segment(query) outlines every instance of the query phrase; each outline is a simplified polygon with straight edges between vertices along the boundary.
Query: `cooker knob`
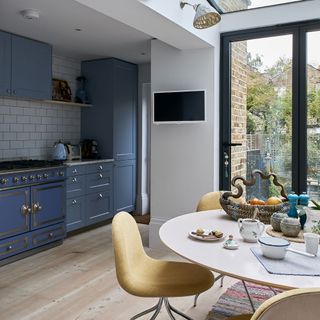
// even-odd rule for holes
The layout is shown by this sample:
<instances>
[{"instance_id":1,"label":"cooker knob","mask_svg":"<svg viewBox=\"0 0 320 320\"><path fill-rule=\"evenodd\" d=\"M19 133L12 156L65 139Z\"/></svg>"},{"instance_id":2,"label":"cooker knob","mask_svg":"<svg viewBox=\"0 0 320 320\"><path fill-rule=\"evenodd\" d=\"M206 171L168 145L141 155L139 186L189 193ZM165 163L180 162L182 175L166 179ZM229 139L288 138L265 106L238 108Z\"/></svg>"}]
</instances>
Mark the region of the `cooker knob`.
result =
<instances>
[{"instance_id":1,"label":"cooker knob","mask_svg":"<svg viewBox=\"0 0 320 320\"><path fill-rule=\"evenodd\" d=\"M44 173L43 176L46 180L48 178L48 174Z\"/></svg>"},{"instance_id":2,"label":"cooker knob","mask_svg":"<svg viewBox=\"0 0 320 320\"><path fill-rule=\"evenodd\" d=\"M18 183L19 182L19 178L18 177L14 177L13 180L14 183Z\"/></svg>"},{"instance_id":3,"label":"cooker knob","mask_svg":"<svg viewBox=\"0 0 320 320\"><path fill-rule=\"evenodd\" d=\"M29 180L33 181L35 178L33 175L30 175L29 178Z\"/></svg>"},{"instance_id":4,"label":"cooker knob","mask_svg":"<svg viewBox=\"0 0 320 320\"><path fill-rule=\"evenodd\" d=\"M8 179L6 178L2 178L0 181L1 184L6 184L8 181Z\"/></svg>"},{"instance_id":5,"label":"cooker knob","mask_svg":"<svg viewBox=\"0 0 320 320\"><path fill-rule=\"evenodd\" d=\"M22 176L21 179L22 182L26 182L27 181L27 177L26 176Z\"/></svg>"},{"instance_id":6,"label":"cooker knob","mask_svg":"<svg viewBox=\"0 0 320 320\"><path fill-rule=\"evenodd\" d=\"M37 174L36 177L38 180L41 180L42 176L39 174Z\"/></svg>"},{"instance_id":7,"label":"cooker knob","mask_svg":"<svg viewBox=\"0 0 320 320\"><path fill-rule=\"evenodd\" d=\"M64 172L62 171L60 171L59 174L59 176L64 176Z\"/></svg>"}]
</instances>

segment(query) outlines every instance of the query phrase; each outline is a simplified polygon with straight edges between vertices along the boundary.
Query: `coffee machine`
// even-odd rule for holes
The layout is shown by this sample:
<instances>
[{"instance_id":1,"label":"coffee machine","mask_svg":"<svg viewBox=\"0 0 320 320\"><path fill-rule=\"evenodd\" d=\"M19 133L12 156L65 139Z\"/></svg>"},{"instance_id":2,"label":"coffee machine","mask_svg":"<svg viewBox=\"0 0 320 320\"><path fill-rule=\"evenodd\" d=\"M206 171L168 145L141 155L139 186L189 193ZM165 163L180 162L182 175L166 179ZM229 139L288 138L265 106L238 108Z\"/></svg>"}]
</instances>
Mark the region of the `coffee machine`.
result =
<instances>
[{"instance_id":1,"label":"coffee machine","mask_svg":"<svg viewBox=\"0 0 320 320\"><path fill-rule=\"evenodd\" d=\"M93 139L87 139L82 141L82 159L99 159L100 157L98 149L98 144L97 140Z\"/></svg>"}]
</instances>

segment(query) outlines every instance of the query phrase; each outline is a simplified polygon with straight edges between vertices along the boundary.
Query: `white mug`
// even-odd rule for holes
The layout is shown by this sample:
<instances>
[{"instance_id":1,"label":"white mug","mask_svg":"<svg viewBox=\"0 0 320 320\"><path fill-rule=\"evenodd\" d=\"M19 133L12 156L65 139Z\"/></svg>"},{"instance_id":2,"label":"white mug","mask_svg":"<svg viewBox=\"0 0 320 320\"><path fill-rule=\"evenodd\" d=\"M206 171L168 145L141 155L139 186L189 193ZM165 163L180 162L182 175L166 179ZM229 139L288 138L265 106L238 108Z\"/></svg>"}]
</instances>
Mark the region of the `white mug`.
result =
<instances>
[{"instance_id":1,"label":"white mug","mask_svg":"<svg viewBox=\"0 0 320 320\"><path fill-rule=\"evenodd\" d=\"M312 233L304 233L304 237L305 245L306 252L312 254L317 255L318 251L319 241L320 236L318 234Z\"/></svg>"},{"instance_id":2,"label":"white mug","mask_svg":"<svg viewBox=\"0 0 320 320\"><path fill-rule=\"evenodd\" d=\"M244 240L248 242L257 242L258 239L263 232L265 228L265 226L263 223L256 219L248 218L243 218L245 219L240 218L238 221L239 231Z\"/></svg>"}]
</instances>

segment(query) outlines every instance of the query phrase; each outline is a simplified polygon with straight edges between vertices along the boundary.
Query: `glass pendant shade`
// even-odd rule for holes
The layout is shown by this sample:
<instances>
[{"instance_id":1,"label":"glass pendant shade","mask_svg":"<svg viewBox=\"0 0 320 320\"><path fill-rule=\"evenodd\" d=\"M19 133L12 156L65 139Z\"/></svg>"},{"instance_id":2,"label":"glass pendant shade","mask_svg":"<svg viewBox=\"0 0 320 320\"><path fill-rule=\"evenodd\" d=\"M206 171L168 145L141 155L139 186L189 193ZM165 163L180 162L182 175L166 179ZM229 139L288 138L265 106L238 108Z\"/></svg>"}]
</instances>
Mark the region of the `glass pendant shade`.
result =
<instances>
[{"instance_id":1,"label":"glass pendant shade","mask_svg":"<svg viewBox=\"0 0 320 320\"><path fill-rule=\"evenodd\" d=\"M202 4L198 4L195 8L196 13L194 18L193 25L194 27L198 29L202 29L210 27L216 24L221 20L221 16L216 12Z\"/></svg>"}]
</instances>

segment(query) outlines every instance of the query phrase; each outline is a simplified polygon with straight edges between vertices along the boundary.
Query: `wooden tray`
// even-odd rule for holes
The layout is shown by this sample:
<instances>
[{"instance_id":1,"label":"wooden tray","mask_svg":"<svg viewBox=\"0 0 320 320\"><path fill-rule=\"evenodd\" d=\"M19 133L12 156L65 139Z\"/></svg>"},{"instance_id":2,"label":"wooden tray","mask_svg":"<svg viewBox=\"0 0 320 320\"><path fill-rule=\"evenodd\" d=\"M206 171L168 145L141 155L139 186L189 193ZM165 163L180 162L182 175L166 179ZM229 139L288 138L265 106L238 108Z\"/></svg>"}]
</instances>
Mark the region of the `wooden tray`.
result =
<instances>
[{"instance_id":1,"label":"wooden tray","mask_svg":"<svg viewBox=\"0 0 320 320\"><path fill-rule=\"evenodd\" d=\"M271 236L273 237L282 238L292 242L304 243L303 233L302 229L299 233L297 237L292 237L284 236L282 232L278 232L273 230L272 226L268 226L266 229L266 233Z\"/></svg>"}]
</instances>

